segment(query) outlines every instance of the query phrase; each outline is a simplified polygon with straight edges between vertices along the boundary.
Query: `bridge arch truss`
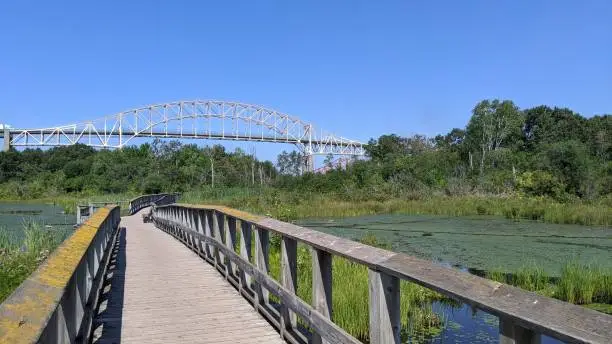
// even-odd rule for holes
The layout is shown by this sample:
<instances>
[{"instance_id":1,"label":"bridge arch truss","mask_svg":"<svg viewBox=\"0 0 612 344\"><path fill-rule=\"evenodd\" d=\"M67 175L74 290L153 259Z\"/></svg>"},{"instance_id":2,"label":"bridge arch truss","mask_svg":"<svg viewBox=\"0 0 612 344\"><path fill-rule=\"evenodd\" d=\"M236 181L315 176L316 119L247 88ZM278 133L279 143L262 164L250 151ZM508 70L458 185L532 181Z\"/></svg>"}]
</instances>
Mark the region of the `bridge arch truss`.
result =
<instances>
[{"instance_id":1,"label":"bridge arch truss","mask_svg":"<svg viewBox=\"0 0 612 344\"><path fill-rule=\"evenodd\" d=\"M318 129L313 125L295 117L259 106L235 102L207 100L196 100L192 101L180 101L137 108L94 120L62 126L38 129L10 129L10 146L23 147L50 146L65 146L80 143L99 148L122 148L138 138L214 139L221 140L270 142L295 144L305 156L326 155L363 156L364 152L363 144L358 141L334 135Z\"/></svg>"}]
</instances>

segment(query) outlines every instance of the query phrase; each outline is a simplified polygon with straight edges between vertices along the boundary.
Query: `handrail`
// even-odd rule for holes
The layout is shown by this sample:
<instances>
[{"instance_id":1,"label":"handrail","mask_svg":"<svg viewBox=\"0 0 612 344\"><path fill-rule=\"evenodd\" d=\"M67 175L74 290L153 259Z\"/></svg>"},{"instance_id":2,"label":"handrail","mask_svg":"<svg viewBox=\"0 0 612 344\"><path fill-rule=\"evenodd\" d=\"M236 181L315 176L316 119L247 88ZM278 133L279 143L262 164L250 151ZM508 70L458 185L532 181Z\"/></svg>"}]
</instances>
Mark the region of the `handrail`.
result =
<instances>
[{"instance_id":1,"label":"handrail","mask_svg":"<svg viewBox=\"0 0 612 344\"><path fill-rule=\"evenodd\" d=\"M400 279L413 282L499 317L500 341L510 343L539 343L541 333L566 342L612 343L612 316L526 291L403 254L376 248L295 225L221 206L175 204L153 208L152 220L157 227L173 235L212 264L253 303L255 308L280 330L282 337L292 342L301 342L296 330L296 314L300 316L313 331L313 342L360 343L331 321L331 264L333 256L339 256L368 267L370 327L370 344L400 343ZM313 291L313 302L310 306L296 295L297 242L309 245L312 251ZM281 235L281 284L268 275L269 232ZM276 295L281 301L281 315L277 318L267 308L268 292ZM252 236L255 242L254 264L252 264L251 243ZM236 230L240 230L240 245L236 243ZM255 281L255 288L250 287L249 279ZM241 254L234 253L238 245Z\"/></svg>"},{"instance_id":2,"label":"handrail","mask_svg":"<svg viewBox=\"0 0 612 344\"><path fill-rule=\"evenodd\" d=\"M156 205L165 205L174 203L178 200L180 193L162 193L160 194L152 194L142 195L133 199L129 200L129 209L131 216L144 208L151 206L152 203Z\"/></svg>"},{"instance_id":3,"label":"handrail","mask_svg":"<svg viewBox=\"0 0 612 344\"><path fill-rule=\"evenodd\" d=\"M0 343L65 343L88 342L90 336L92 320L112 245L115 239L120 218L120 207L112 206L100 209L59 246L47 260L29 277L0 305Z\"/></svg>"}]
</instances>

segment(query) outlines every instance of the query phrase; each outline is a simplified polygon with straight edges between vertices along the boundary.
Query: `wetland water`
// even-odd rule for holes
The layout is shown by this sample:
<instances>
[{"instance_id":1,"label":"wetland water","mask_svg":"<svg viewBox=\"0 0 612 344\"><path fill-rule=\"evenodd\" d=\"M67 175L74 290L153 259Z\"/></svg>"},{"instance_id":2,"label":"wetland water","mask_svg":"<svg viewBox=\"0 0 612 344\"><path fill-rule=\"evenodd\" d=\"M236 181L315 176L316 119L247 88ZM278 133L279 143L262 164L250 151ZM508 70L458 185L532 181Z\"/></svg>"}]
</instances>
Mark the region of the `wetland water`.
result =
<instances>
[{"instance_id":1,"label":"wetland water","mask_svg":"<svg viewBox=\"0 0 612 344\"><path fill-rule=\"evenodd\" d=\"M527 221L518 222L492 217L451 217L395 215L382 215L332 219L313 219L298 221L300 225L350 239L358 239L368 233L392 244L393 250L454 266L467 270L468 268L480 270L499 269L510 272L523 265L534 262L542 266L552 275L557 274L565 260L576 259L585 263L596 262L603 266L612 267L612 232L610 228L547 224ZM441 303L434 303L433 308L444 319L445 327L439 336L431 339L431 343L498 343L498 319L481 311L473 312L469 306L451 307ZM62 230L71 229L76 220L74 215L65 215L61 207L50 204L0 203L0 227L18 237L22 235L24 221L34 221L51 230ZM544 336L543 343L558 343Z\"/></svg>"},{"instance_id":2,"label":"wetland water","mask_svg":"<svg viewBox=\"0 0 612 344\"><path fill-rule=\"evenodd\" d=\"M358 239L367 234L372 234L392 245L394 251L466 268L487 271L496 269L508 272L512 272L523 266L534 263L544 268L547 274L557 277L563 264L573 259L585 264L594 263L606 267L612 267L612 228L541 223L532 221L522 221L518 222L498 217L453 217L410 215L379 215L344 218L340 219L313 219L298 221L300 225L345 238Z\"/></svg>"},{"instance_id":3,"label":"wetland water","mask_svg":"<svg viewBox=\"0 0 612 344\"><path fill-rule=\"evenodd\" d=\"M32 221L41 225L49 230L61 230L72 229L76 221L75 215L70 215L64 214L62 207L51 204L17 203L0 202L0 228L13 235L20 237L23 232L24 223Z\"/></svg>"},{"instance_id":4,"label":"wetland water","mask_svg":"<svg viewBox=\"0 0 612 344\"><path fill-rule=\"evenodd\" d=\"M300 225L327 233L355 240L369 233L392 245L393 250L466 270L482 272L494 269L512 273L522 266L534 263L541 267L551 276L558 276L563 265L571 259L585 264L594 263L607 268L612 268L612 228L551 224L528 221L517 222L503 218L482 216L472 217L453 217L414 215L378 215L331 219L312 219L297 221ZM475 312L468 306L453 307L440 303L434 303L433 308L444 320L445 326L441 334L431 339L431 343L498 343L498 321L496 317L480 311ZM550 338L543 337L542 343L560 343Z\"/></svg>"}]
</instances>

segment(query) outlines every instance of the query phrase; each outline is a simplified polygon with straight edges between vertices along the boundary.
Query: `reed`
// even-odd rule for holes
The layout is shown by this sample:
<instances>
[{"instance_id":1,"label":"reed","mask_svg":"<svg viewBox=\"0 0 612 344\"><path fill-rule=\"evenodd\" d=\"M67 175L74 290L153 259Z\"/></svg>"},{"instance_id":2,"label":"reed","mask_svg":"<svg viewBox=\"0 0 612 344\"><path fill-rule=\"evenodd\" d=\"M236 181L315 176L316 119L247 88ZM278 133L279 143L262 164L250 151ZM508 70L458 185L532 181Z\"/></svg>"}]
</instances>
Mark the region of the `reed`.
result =
<instances>
[{"instance_id":1,"label":"reed","mask_svg":"<svg viewBox=\"0 0 612 344\"><path fill-rule=\"evenodd\" d=\"M589 304L593 303L612 304L612 272L595 265L585 265L570 261L563 268L555 296L560 299L569 302L579 304Z\"/></svg>"},{"instance_id":2,"label":"reed","mask_svg":"<svg viewBox=\"0 0 612 344\"><path fill-rule=\"evenodd\" d=\"M559 278L551 278L545 275L543 269L533 264L519 269L516 273L512 274L504 273L498 270L487 273L487 278L519 287L524 289L572 303L583 305L598 304L599 306L590 308L611 310L612 301L612 271L593 264L589 265L581 264L574 261L569 261L563 267Z\"/></svg>"},{"instance_id":3,"label":"reed","mask_svg":"<svg viewBox=\"0 0 612 344\"><path fill-rule=\"evenodd\" d=\"M368 340L369 332L368 268L340 257L334 257L332 264L332 295L333 321L353 336L361 340ZM401 280L400 292L402 336L412 342L419 342L430 338L441 331L442 325L442 318L432 310L431 303L436 300L440 300L442 296L426 288ZM297 259L297 296L308 303L312 302L312 263L310 250L307 246L299 244ZM270 238L270 276L280 282L281 257L280 246L280 236L272 234ZM379 242L374 238L368 237L363 239L368 244L385 248L388 244ZM276 302L280 301L271 295L271 300Z\"/></svg>"},{"instance_id":4,"label":"reed","mask_svg":"<svg viewBox=\"0 0 612 344\"><path fill-rule=\"evenodd\" d=\"M23 225L23 230L20 235L18 231L5 228L0 228L0 302L4 301L49 255L67 236L69 232L68 230L48 230L36 222L26 221Z\"/></svg>"},{"instance_id":5,"label":"reed","mask_svg":"<svg viewBox=\"0 0 612 344\"><path fill-rule=\"evenodd\" d=\"M589 203L577 200L569 203L560 203L549 198L533 197L482 195L446 196L441 194L409 195L411 197L396 197L392 196L378 197L374 194L368 196L350 195L334 193L300 193L268 188L251 189L243 188L230 188L213 191L209 188L187 192L181 196L182 201L190 203L209 203L222 204L239 209L272 216L285 221L316 217L340 217L383 214L410 214L456 216L489 215L500 216L515 220L535 220L551 223L612 226L612 208L604 202Z\"/></svg>"}]
</instances>

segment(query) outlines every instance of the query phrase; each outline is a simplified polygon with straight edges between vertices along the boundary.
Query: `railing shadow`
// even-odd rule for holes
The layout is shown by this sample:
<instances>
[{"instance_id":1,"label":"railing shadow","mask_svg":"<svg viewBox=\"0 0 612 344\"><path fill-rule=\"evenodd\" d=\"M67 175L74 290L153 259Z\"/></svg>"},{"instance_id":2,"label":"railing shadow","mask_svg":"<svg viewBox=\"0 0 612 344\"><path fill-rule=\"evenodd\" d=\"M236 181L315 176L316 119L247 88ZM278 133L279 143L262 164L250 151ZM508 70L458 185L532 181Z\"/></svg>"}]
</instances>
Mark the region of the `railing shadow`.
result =
<instances>
[{"instance_id":1,"label":"railing shadow","mask_svg":"<svg viewBox=\"0 0 612 344\"><path fill-rule=\"evenodd\" d=\"M126 232L125 228L120 228L117 240L113 249L106 274L104 284L101 290L98 307L96 308L94 321L92 329L92 343L120 343L122 331L122 323L125 288L126 254Z\"/></svg>"}]
</instances>

